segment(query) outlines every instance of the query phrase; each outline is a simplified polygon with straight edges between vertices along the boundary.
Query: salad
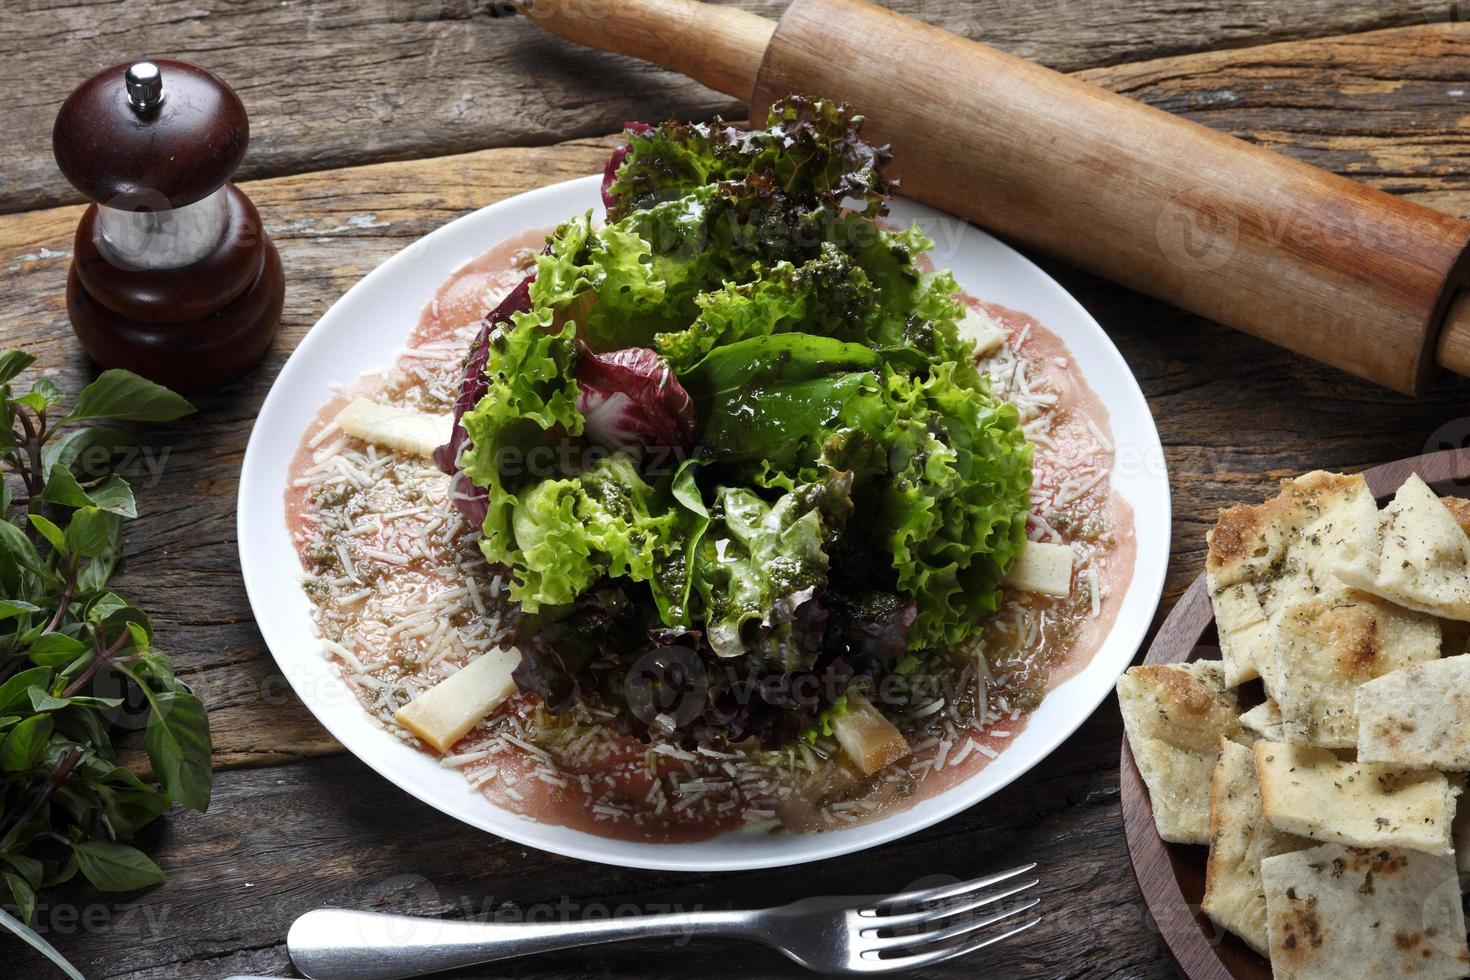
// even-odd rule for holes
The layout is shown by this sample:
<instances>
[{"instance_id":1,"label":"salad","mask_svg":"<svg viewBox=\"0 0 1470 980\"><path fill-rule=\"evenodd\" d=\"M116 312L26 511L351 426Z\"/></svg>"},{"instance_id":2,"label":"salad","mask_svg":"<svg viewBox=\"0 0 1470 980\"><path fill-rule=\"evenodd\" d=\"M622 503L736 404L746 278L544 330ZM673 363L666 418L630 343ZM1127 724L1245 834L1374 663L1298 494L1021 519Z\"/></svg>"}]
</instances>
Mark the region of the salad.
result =
<instances>
[{"instance_id":1,"label":"salad","mask_svg":"<svg viewBox=\"0 0 1470 980\"><path fill-rule=\"evenodd\" d=\"M1002 581L1026 545L1033 453L1016 406L993 395L962 324L970 313L951 274L926 267L932 241L919 229L886 226L887 152L860 139L861 117L827 100L792 97L772 108L766 128L747 131L723 124L630 125L604 176L605 224L584 213L558 226L522 281L488 315L466 358L451 438L433 457L451 478L452 505L475 527L485 561L504 572L514 617L514 686L554 716L590 707L625 734L690 746L757 744L767 750L828 737L849 718L883 729L883 692L891 681L944 670L971 647L1002 600Z\"/></svg>"}]
</instances>

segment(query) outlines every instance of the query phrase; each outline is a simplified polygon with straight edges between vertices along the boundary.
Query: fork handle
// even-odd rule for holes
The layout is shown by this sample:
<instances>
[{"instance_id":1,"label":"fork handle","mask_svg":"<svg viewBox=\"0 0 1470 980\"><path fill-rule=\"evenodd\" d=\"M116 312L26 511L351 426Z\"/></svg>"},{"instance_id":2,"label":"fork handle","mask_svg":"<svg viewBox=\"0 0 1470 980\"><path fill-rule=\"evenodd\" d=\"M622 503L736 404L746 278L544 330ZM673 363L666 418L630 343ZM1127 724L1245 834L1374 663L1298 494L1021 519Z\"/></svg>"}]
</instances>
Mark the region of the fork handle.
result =
<instances>
[{"instance_id":1,"label":"fork handle","mask_svg":"<svg viewBox=\"0 0 1470 980\"><path fill-rule=\"evenodd\" d=\"M307 913L295 920L288 934L288 950L295 967L312 980L397 980L541 952L614 941L692 935L748 936L751 915L740 911L698 911L566 922L527 923L469 922L325 908Z\"/></svg>"}]
</instances>

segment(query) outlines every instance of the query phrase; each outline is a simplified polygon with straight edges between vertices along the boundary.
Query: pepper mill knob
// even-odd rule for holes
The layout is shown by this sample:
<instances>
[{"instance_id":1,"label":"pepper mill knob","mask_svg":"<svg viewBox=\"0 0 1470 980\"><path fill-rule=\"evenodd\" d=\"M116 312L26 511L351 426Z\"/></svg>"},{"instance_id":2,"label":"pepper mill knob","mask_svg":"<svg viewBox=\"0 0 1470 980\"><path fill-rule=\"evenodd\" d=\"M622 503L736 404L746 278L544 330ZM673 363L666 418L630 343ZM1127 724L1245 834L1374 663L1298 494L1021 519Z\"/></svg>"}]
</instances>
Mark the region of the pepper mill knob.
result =
<instances>
[{"instance_id":1,"label":"pepper mill knob","mask_svg":"<svg viewBox=\"0 0 1470 980\"><path fill-rule=\"evenodd\" d=\"M184 62L161 59L120 64L96 74L76 89L60 108L53 131L53 149L60 170L77 190L94 202L79 224L68 288L68 309L82 347L104 367L125 367L182 391L214 389L240 375L263 357L276 331L283 302L284 279L278 254L266 235L254 206L229 180L243 158L249 139L248 117L238 95L214 74Z\"/></svg>"}]
</instances>

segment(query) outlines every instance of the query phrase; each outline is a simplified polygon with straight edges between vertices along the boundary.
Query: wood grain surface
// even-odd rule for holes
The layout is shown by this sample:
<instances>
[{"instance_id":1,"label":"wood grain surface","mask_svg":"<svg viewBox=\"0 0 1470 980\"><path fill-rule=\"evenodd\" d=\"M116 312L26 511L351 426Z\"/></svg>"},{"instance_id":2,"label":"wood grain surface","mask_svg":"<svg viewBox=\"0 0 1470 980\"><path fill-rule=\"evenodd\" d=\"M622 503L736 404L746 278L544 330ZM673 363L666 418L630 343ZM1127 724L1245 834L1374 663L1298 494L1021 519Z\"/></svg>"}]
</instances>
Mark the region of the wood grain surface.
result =
<instances>
[{"instance_id":1,"label":"wood grain surface","mask_svg":"<svg viewBox=\"0 0 1470 980\"><path fill-rule=\"evenodd\" d=\"M0 26L0 88L9 93L0 106L0 211L28 210L77 198L53 168L50 146L51 119L69 90L92 73L127 57L173 57L205 64L238 90L252 115L252 147L242 176L258 177L512 145L544 144L613 131L629 118L740 112L739 104L665 71L621 56L589 52L541 31L519 17L493 17L494 0L85 0L7 0ZM1459 0L1223 0L1205 5L1168 0L888 0L891 6L940 26L1067 71L1171 54L1452 20L1467 14ZM786 0L738 0L748 10L778 17ZM588 0L592 9L605 8L609 0Z\"/></svg>"},{"instance_id":2,"label":"wood grain surface","mask_svg":"<svg viewBox=\"0 0 1470 980\"><path fill-rule=\"evenodd\" d=\"M1143 897L1181 973L1190 980L1270 980L1271 970L1268 961L1236 937L1223 931L1199 910L1205 891L1207 848L1167 843L1158 836L1149 794L1126 738L1122 743L1120 771L1121 803L1129 852ZM1201 573L1172 609L1156 633L1143 662L1150 664L1169 664L1219 659L1218 639L1205 576ZM1470 486L1470 449L1454 448L1402 459L1367 469L1362 476L1382 507L1411 474L1416 474L1441 496L1465 496ZM1254 702L1242 694L1242 706L1255 706L1264 695L1257 690Z\"/></svg>"},{"instance_id":3,"label":"wood grain surface","mask_svg":"<svg viewBox=\"0 0 1470 980\"><path fill-rule=\"evenodd\" d=\"M0 103L0 210L0 285L0 343L25 347L68 392L91 376L66 322L62 289L78 214L49 162L49 116L73 80L134 50L201 61L240 87L256 132L245 184L283 256L288 282L283 333L262 367L232 388L201 399L199 416L141 430L132 474L142 516L129 529L121 591L153 614L159 635L211 707L221 774L212 811L163 821L151 845L171 880L143 896L100 897L80 887L60 890L41 914L48 934L92 978L217 978L239 973L291 976L282 940L293 915L329 903L473 916L503 905L591 911L676 902L714 907L752 906L812 893L901 888L926 875L964 876L1029 858L1043 862L1046 923L1026 940L935 971L932 975L1055 978L1163 978L1174 972L1130 873L1119 808L1117 709L1110 700L1046 763L988 803L910 840L794 873L666 874L612 870L539 854L460 828L347 758L288 691L252 623L236 563L234 509L239 464L255 413L286 356L325 309L370 268L445 221L516 192L601 169L614 129L624 118L743 111L742 107L627 60L580 51L521 22L488 18L485 3L188 3L63 5L24 1L0 21L0 79L15 98ZM904 10L1064 67L1125 93L1463 217L1470 213L1464 130L1470 35L1454 4L1231 0L1206 10L1161 0L1046 0L1040 4L914 0ZM1203 567L1203 535L1220 506L1265 495L1278 478L1316 467L1356 469L1470 438L1470 383L1448 379L1415 402L1054 263L1044 264L1109 331L1141 383L1160 427L1174 498L1174 550L1162 612ZM760 950L705 941L609 948L474 971L471 976L801 976L796 967ZM42 967L6 945L18 977L43 977Z\"/></svg>"}]
</instances>

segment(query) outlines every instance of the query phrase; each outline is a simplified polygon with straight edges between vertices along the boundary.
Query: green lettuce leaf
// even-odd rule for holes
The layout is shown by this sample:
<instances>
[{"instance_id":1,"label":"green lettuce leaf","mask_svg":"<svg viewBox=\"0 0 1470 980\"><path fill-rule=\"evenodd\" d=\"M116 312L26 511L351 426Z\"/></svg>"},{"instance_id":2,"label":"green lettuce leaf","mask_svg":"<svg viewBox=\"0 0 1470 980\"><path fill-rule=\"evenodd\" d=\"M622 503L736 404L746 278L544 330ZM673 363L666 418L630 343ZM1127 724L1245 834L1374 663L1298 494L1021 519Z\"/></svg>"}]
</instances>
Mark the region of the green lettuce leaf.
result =
<instances>
[{"instance_id":1,"label":"green lettuce leaf","mask_svg":"<svg viewBox=\"0 0 1470 980\"><path fill-rule=\"evenodd\" d=\"M678 512L657 506L656 490L643 480L627 455L616 454L602 458L585 472L568 478L540 480L523 494L512 514L512 527L518 552L517 575L511 594L527 612L535 612L545 605L566 605L603 576L650 582L660 562L675 546Z\"/></svg>"},{"instance_id":2,"label":"green lettuce leaf","mask_svg":"<svg viewBox=\"0 0 1470 980\"><path fill-rule=\"evenodd\" d=\"M714 462L768 488L788 489L815 479L822 471L850 471L858 482L853 493L864 537L879 543L890 558L896 590L917 601L918 615L908 639L915 650L957 644L975 633L979 619L999 606L1001 578L1021 549L1029 503L1031 448L1024 438L1015 406L997 401L964 369L949 361L912 374L904 360L825 338L791 334L718 347L687 375L705 426L705 441Z\"/></svg>"},{"instance_id":3,"label":"green lettuce leaf","mask_svg":"<svg viewBox=\"0 0 1470 980\"><path fill-rule=\"evenodd\" d=\"M828 569L827 543L843 526L851 512L850 474L832 474L827 480L797 488L771 504L747 488L722 486L717 490L712 523L698 552L696 575L704 607L707 642L720 658L738 656L757 646L776 646L758 634L790 624L798 607L826 585Z\"/></svg>"}]
</instances>

